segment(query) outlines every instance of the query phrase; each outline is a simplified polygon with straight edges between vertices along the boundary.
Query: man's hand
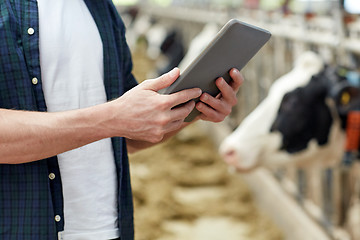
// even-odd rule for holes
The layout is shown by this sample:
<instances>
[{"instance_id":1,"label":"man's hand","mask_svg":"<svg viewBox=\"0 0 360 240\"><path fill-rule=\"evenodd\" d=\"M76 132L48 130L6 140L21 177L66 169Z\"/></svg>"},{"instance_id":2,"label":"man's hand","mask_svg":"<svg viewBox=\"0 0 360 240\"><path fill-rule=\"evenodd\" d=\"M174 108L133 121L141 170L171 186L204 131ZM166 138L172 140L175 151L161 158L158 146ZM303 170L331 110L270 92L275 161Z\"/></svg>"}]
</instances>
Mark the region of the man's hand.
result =
<instances>
[{"instance_id":1,"label":"man's hand","mask_svg":"<svg viewBox=\"0 0 360 240\"><path fill-rule=\"evenodd\" d=\"M167 139L177 133L182 128L190 124L183 122L184 118L191 112L194 106L193 100L179 108L171 109L175 106L182 102L184 103L191 99L198 97L201 93L201 89L192 89L169 95L158 95L156 92L161 89L171 85L179 75L178 68L170 73L166 74L159 79L149 80L149 86L147 83L143 86L139 85L142 91L151 91L146 94L154 95L167 100L161 105L153 109L155 103L151 104L144 104L144 100L140 101L138 108L149 108L150 113L147 118L142 120L151 121L153 117L155 119L151 125L140 125L144 128L138 128L137 136L140 136L143 131L148 133L147 139L152 139L138 142L139 138L127 139L128 152L134 152L151 146L155 143L163 139ZM223 121L225 117L231 113L232 108L237 102L236 94L240 87L243 81L243 78L238 70L232 68L230 75L233 81L229 84L224 81L224 79L220 78L216 80L216 84L220 91L219 95L215 97L205 93L201 95L200 100L202 100L196 104L197 109L202 113L194 121L201 119L214 122L218 122ZM179 114L177 118L168 118L171 112L181 110L176 114ZM163 124L156 124L156 120L162 122ZM141 123L141 119L139 119L134 122ZM154 135L155 129L159 134ZM148 87L153 86L154 80L156 87ZM130 90L128 94L134 95ZM166 121L158 120L160 119L167 119ZM142 114L136 117L142 117ZM150 126L154 126L153 130ZM170 96L171 101L168 100Z\"/></svg>"},{"instance_id":2,"label":"man's hand","mask_svg":"<svg viewBox=\"0 0 360 240\"><path fill-rule=\"evenodd\" d=\"M195 105L194 101L189 101L200 96L202 91L198 88L190 89L167 95L163 95L156 92L162 89L168 87L178 78L180 73L178 68L176 68L158 78L144 81L136 87L132 89L116 100L111 102L114 110L110 126L112 126L114 131L129 139L146 141L154 143L162 140L165 134L179 129L182 125L183 121L193 109ZM180 104L184 105L174 108Z\"/></svg>"},{"instance_id":3,"label":"man's hand","mask_svg":"<svg viewBox=\"0 0 360 240\"><path fill-rule=\"evenodd\" d=\"M220 122L224 120L226 116L230 114L232 110L232 107L236 105L237 101L236 95L243 81L243 77L237 69L233 69L229 72L232 79L229 85L223 78L218 78L216 81L216 86L219 88L220 92L216 97L213 97L207 93L203 93L200 98L200 102L196 103L196 108L202 113L198 118L208 121L216 122Z\"/></svg>"}]
</instances>

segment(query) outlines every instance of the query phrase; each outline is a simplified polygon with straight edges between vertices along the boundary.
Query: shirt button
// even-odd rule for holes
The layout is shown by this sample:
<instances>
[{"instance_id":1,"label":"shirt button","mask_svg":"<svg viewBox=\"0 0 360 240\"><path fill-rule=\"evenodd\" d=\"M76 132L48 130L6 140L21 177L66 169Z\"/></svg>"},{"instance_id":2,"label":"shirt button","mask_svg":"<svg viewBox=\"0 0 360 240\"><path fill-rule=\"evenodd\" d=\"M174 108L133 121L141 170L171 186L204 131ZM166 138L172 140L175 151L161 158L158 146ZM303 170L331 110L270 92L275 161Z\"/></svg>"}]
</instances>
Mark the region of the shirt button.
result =
<instances>
[{"instance_id":1,"label":"shirt button","mask_svg":"<svg viewBox=\"0 0 360 240\"><path fill-rule=\"evenodd\" d=\"M55 174L54 173L50 173L49 175L49 179L52 180L56 179L55 178Z\"/></svg>"},{"instance_id":2,"label":"shirt button","mask_svg":"<svg viewBox=\"0 0 360 240\"><path fill-rule=\"evenodd\" d=\"M33 35L35 31L33 28L28 28L28 30L27 31L29 35Z\"/></svg>"},{"instance_id":3,"label":"shirt button","mask_svg":"<svg viewBox=\"0 0 360 240\"><path fill-rule=\"evenodd\" d=\"M58 215L55 216L55 221L58 222L62 221L61 220L61 217Z\"/></svg>"},{"instance_id":4,"label":"shirt button","mask_svg":"<svg viewBox=\"0 0 360 240\"><path fill-rule=\"evenodd\" d=\"M33 79L32 77L32 84L34 84L34 85L38 84L38 80L35 76Z\"/></svg>"}]
</instances>

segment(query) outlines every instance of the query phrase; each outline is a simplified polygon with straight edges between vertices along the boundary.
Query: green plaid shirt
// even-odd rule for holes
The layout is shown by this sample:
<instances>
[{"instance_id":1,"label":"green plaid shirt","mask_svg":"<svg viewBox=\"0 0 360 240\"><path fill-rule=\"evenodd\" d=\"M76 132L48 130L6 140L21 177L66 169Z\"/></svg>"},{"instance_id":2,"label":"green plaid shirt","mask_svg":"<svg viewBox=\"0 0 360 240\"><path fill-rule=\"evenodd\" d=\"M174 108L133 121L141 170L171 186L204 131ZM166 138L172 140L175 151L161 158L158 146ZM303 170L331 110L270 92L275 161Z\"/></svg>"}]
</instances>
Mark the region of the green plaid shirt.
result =
<instances>
[{"instance_id":1,"label":"green plaid shirt","mask_svg":"<svg viewBox=\"0 0 360 240\"><path fill-rule=\"evenodd\" d=\"M12 165L0 164L0 240L28 240L57 239L58 233L64 229L64 222L62 188L59 168L56 156L48 159L25 164ZM41 72L39 56L39 25L37 0L0 0L0 108L37 111L46 111L46 105L42 89ZM131 72L132 68L131 56L124 36L125 28L111 0L84 0L97 24L103 44L104 54L104 82L108 100L118 97L137 84ZM123 138L113 138L112 142L114 150L118 181L118 205L119 227L122 240L133 239L133 208L128 161L125 142Z\"/></svg>"}]
</instances>

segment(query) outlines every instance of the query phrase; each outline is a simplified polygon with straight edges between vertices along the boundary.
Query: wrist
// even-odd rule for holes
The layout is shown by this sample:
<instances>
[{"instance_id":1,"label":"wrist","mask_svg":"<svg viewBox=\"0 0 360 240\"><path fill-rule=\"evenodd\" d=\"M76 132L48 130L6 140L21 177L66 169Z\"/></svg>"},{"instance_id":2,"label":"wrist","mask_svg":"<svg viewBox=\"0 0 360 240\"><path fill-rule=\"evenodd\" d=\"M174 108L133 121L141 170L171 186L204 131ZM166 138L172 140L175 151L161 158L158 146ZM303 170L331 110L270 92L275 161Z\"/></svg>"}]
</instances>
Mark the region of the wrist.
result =
<instances>
[{"instance_id":1,"label":"wrist","mask_svg":"<svg viewBox=\"0 0 360 240\"><path fill-rule=\"evenodd\" d=\"M121 113L119 115L119 109L124 109L119 100L117 99L112 101L92 107L88 113L88 118L89 124L93 129L93 133L97 135L97 137L103 138L120 137L126 137L127 123L128 123Z\"/></svg>"},{"instance_id":2,"label":"wrist","mask_svg":"<svg viewBox=\"0 0 360 240\"><path fill-rule=\"evenodd\" d=\"M106 103L94 106L83 111L87 113L84 113L80 112L80 116L81 114L84 118L85 125L91 130L89 131L96 139L100 140L101 139L108 138L116 136L115 129L112 124L114 116L114 110L110 101Z\"/></svg>"}]
</instances>

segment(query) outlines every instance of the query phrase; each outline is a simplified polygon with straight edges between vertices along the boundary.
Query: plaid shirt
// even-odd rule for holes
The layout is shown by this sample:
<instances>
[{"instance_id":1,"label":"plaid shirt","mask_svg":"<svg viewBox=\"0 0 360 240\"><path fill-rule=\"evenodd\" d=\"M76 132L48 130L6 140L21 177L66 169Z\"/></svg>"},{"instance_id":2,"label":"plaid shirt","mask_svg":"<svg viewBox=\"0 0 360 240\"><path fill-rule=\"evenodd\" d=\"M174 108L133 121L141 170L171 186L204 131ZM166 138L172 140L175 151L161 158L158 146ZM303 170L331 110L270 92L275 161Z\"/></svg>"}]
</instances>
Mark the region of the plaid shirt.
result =
<instances>
[{"instance_id":1,"label":"plaid shirt","mask_svg":"<svg viewBox=\"0 0 360 240\"><path fill-rule=\"evenodd\" d=\"M0 164L0 240L28 240L57 239L58 233L64 230L63 198L60 173L57 158L53 157L44 160L23 164L14 165ZM0 0L0 108L37 111L46 111L46 105L42 89L41 74L39 55L39 25L37 0ZM124 36L125 28L111 0L84 0L97 24L103 44L104 58L104 82L108 100L118 97L137 84L131 72L132 64L130 53ZM118 181L118 211L120 235L123 240L133 239L133 208L128 161L125 142L123 138L113 138L112 142L114 150Z\"/></svg>"}]
</instances>

